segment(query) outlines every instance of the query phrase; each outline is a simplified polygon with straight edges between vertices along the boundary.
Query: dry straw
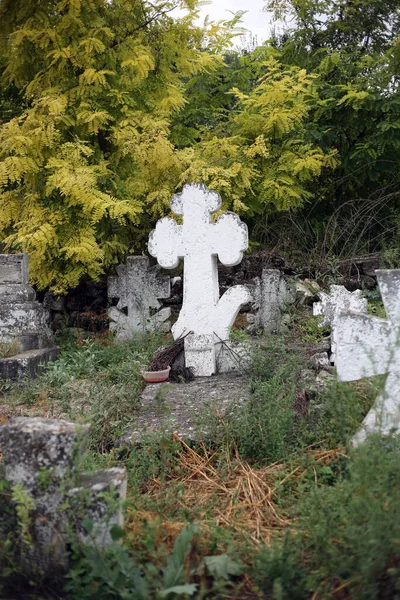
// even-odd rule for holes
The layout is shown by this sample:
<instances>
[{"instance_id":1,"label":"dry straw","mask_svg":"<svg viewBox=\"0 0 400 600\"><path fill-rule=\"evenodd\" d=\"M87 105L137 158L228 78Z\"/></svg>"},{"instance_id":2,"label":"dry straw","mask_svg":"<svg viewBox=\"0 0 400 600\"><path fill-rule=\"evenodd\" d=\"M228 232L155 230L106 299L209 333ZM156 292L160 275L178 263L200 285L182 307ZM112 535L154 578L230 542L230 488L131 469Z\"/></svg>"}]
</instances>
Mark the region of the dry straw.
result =
<instances>
[{"instance_id":1,"label":"dry straw","mask_svg":"<svg viewBox=\"0 0 400 600\"><path fill-rule=\"evenodd\" d=\"M258 546L261 542L268 543L274 535L288 527L292 522L278 504L278 488L289 480L302 478L313 464L328 464L342 456L343 449L307 449L308 467L304 466L303 459L288 474L288 463L275 463L262 467L257 467L240 458L236 451L232 456L228 451L224 454L223 467L221 467L221 453L213 452L201 444L198 451L190 447L179 436L174 437L180 443L179 458L179 466L167 481L153 479L146 488L146 496L161 506L168 492L174 497L175 508L180 508L193 515L195 520L201 522L203 534L207 537L207 532L213 526L228 528ZM184 525L184 522L168 521L161 517L162 541L168 545L172 544L176 536ZM132 515L128 528L140 534L140 520L150 521L159 518L158 514L139 511ZM287 473L284 477L279 476L283 473ZM173 492L179 488L180 493Z\"/></svg>"}]
</instances>

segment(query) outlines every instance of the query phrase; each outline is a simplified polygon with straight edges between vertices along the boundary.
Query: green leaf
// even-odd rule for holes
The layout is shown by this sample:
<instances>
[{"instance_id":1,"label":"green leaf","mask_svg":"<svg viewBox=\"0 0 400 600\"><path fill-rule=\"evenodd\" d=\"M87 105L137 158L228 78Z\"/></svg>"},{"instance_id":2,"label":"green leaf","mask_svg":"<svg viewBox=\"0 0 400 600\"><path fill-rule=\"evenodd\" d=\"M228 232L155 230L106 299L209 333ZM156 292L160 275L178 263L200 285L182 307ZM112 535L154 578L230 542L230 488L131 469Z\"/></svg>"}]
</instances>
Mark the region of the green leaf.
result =
<instances>
[{"instance_id":1,"label":"green leaf","mask_svg":"<svg viewBox=\"0 0 400 600\"><path fill-rule=\"evenodd\" d=\"M234 561L226 554L223 555L204 557L203 561L206 567L210 574L216 579L223 579L228 580L230 576L237 576L242 574L243 570L242 566L238 563Z\"/></svg>"},{"instance_id":2,"label":"green leaf","mask_svg":"<svg viewBox=\"0 0 400 600\"><path fill-rule=\"evenodd\" d=\"M197 588L197 584L186 584L184 585L180 585L171 587L167 589L163 590L159 592L159 596L163 598L168 596L170 594L176 594L178 595L183 594L192 596L196 592Z\"/></svg>"},{"instance_id":3,"label":"green leaf","mask_svg":"<svg viewBox=\"0 0 400 600\"><path fill-rule=\"evenodd\" d=\"M191 548L193 537L200 530L197 524L191 524L190 526L183 528L176 540L174 546L172 553L168 556L167 566L163 569L164 585L168 588L178 585L184 584L184 570L186 558Z\"/></svg>"},{"instance_id":4,"label":"green leaf","mask_svg":"<svg viewBox=\"0 0 400 600\"><path fill-rule=\"evenodd\" d=\"M91 533L93 529L94 523L93 519L87 518L86 518L82 520L81 525L86 532L90 534Z\"/></svg>"},{"instance_id":5,"label":"green leaf","mask_svg":"<svg viewBox=\"0 0 400 600\"><path fill-rule=\"evenodd\" d=\"M111 527L110 532L110 534L113 541L118 541L118 540L123 538L126 534L124 530L119 526L119 525L115 524Z\"/></svg>"}]
</instances>

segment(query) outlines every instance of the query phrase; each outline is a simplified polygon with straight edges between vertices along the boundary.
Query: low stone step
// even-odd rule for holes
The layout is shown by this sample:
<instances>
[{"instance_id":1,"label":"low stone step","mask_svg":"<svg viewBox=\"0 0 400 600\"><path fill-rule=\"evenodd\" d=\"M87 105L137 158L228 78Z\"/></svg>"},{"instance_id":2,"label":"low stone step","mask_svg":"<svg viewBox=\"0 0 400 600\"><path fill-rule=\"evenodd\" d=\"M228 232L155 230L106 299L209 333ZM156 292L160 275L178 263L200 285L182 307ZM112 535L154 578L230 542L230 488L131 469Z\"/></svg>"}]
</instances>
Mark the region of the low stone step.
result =
<instances>
[{"instance_id":1,"label":"low stone step","mask_svg":"<svg viewBox=\"0 0 400 600\"><path fill-rule=\"evenodd\" d=\"M53 347L29 350L8 358L4 358L0 359L0 378L15 380L25 375L32 376L36 375L42 371L44 367L49 361L53 361L57 358L59 350L58 346L53 346Z\"/></svg>"}]
</instances>

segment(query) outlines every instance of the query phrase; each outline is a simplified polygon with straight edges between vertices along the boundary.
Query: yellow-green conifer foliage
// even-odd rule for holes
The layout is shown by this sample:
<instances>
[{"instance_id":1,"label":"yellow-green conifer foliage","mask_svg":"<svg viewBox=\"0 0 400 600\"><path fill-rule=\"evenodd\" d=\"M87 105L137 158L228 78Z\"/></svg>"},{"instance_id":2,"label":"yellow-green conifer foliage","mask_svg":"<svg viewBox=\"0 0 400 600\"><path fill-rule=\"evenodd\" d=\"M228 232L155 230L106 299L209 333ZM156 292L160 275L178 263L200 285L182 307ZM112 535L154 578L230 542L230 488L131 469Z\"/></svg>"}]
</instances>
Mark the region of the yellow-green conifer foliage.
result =
<instances>
[{"instance_id":1,"label":"yellow-green conifer foliage","mask_svg":"<svg viewBox=\"0 0 400 600\"><path fill-rule=\"evenodd\" d=\"M275 58L276 51L272 48L266 48L259 67L264 73L250 93L244 94L238 89L231 90L239 101L230 119L211 134L204 130L202 140L197 146L181 150L181 159L187 165L180 182L200 180L213 189L220 191L225 201L225 208L231 208L240 213L258 214L267 211L297 209L312 196L306 184L319 177L324 169L334 169L337 163L336 150L324 151L313 141L310 112L318 107L320 100L314 76L297 67L285 67Z\"/></svg>"},{"instance_id":2,"label":"yellow-green conifer foliage","mask_svg":"<svg viewBox=\"0 0 400 600\"><path fill-rule=\"evenodd\" d=\"M180 161L168 139L170 115L185 103L181 80L216 62L212 53L204 52L204 31L192 25L196 14L191 10L185 17L172 19L170 13L175 4L156 0L151 3L140 0L2 0L0 7L1 53L7 65L3 75L4 83L11 83L24 93L25 108L20 115L0 126L0 239L9 251L20 250L30 252L32 280L41 288L51 288L59 294L76 285L83 276L96 278L128 248L135 226L140 231L147 219L164 213L181 173ZM221 41L215 28L211 32L217 47ZM227 30L222 30L221 37L229 35Z\"/></svg>"}]
</instances>

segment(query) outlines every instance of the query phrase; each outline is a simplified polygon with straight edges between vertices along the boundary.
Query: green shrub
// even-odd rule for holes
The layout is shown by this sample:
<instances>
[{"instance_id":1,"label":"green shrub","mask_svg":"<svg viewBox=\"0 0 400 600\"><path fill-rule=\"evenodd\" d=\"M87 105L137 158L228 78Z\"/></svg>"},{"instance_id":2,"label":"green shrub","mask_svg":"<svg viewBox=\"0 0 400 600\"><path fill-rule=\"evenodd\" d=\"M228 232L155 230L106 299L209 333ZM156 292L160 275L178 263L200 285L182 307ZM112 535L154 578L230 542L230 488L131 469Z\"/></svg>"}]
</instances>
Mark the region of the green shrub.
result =
<instances>
[{"instance_id":1,"label":"green shrub","mask_svg":"<svg viewBox=\"0 0 400 600\"><path fill-rule=\"evenodd\" d=\"M115 543L102 551L94 546L73 544L73 565L68 576L69 581L66 587L70 600L146 600L166 598L186 597L196 595L197 598L218 598L220 593L226 593L231 586L231 578L242 574L242 566L227 555L209 556L202 557L196 550L196 537L199 532L199 527L193 523L182 529L175 541L174 546L163 565L159 567L153 563L138 564L126 543L122 545ZM114 529L116 541L124 533Z\"/></svg>"},{"instance_id":2,"label":"green shrub","mask_svg":"<svg viewBox=\"0 0 400 600\"><path fill-rule=\"evenodd\" d=\"M397 438L382 439L377 435L351 452L347 467L334 485L321 486L315 485L313 491L303 496L299 503L299 517L295 525L295 532L291 531L283 542L264 549L253 569L253 578L266 594L277 600L284 598L300 600L312 597L323 599L338 598L338 589L345 590L345 597L353 600L400 599L400 444Z\"/></svg>"}]
</instances>

